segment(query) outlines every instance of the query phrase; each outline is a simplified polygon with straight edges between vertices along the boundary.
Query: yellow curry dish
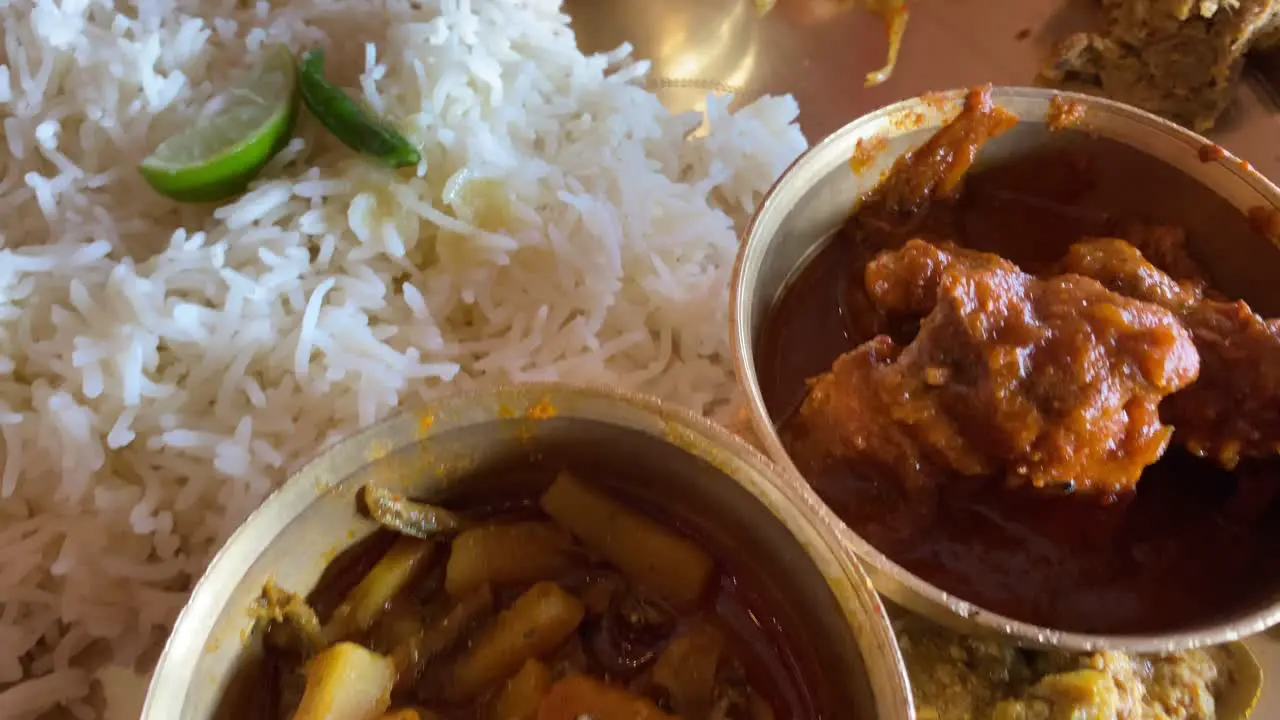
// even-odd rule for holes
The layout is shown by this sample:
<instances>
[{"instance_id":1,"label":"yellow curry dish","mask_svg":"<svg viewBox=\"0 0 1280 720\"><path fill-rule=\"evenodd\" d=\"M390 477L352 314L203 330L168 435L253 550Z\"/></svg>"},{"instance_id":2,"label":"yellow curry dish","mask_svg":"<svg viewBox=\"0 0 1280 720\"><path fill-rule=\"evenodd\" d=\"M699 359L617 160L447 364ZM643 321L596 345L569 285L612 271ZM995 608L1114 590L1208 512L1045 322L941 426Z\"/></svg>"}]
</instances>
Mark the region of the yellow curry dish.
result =
<instances>
[{"instance_id":1,"label":"yellow curry dish","mask_svg":"<svg viewBox=\"0 0 1280 720\"><path fill-rule=\"evenodd\" d=\"M894 617L894 626L910 677L919 720L1233 720L1246 717L1258 692L1260 675L1251 657L1239 646L1220 646L1155 656L1135 655L1112 651L1077 653L1022 649L1005 640L961 635L902 611Z\"/></svg>"},{"instance_id":2,"label":"yellow curry dish","mask_svg":"<svg viewBox=\"0 0 1280 720\"><path fill-rule=\"evenodd\" d=\"M268 582L253 609L265 649L262 665L250 668L224 698L220 717L283 720L614 720L810 720L821 715L806 691L787 641L748 585L680 529L627 506L565 471L534 501L456 510L415 502L370 484L361 489L362 505L385 529L335 559L308 597Z\"/></svg>"}]
</instances>

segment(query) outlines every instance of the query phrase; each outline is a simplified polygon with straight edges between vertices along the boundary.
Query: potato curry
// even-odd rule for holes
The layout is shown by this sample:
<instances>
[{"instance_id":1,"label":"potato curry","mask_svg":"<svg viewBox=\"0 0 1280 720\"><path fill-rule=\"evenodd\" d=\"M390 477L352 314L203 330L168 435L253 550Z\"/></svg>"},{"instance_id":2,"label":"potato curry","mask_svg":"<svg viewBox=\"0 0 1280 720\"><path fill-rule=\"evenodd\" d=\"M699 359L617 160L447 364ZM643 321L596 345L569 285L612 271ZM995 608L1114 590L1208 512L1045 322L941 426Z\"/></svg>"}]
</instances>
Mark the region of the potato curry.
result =
<instances>
[{"instance_id":1,"label":"potato curry","mask_svg":"<svg viewBox=\"0 0 1280 720\"><path fill-rule=\"evenodd\" d=\"M366 511L386 529L334 560L307 599L269 582L254 610L264 650L262 662L227 692L220 717L307 720L661 720L808 720L822 715L802 688L794 659L753 595L699 544L677 530L627 506L575 476L563 471L535 502L463 512L411 501L372 485L361 489Z\"/></svg>"},{"instance_id":2,"label":"potato curry","mask_svg":"<svg viewBox=\"0 0 1280 720\"><path fill-rule=\"evenodd\" d=\"M962 112L918 149L899 159L881 184L786 290L772 312L758 349L762 391L792 457L816 489L852 528L898 563L946 591L1020 620L1080 632L1123 633L1155 632L1225 612L1275 589L1277 452L1280 447L1280 324L1215 291L1188 250L1184 228L1124 215L1123 193L1099 191L1108 175L1140 177L1137 151L1097 138L974 169L979 149L1017 123L981 89L972 91Z\"/></svg>"}]
</instances>

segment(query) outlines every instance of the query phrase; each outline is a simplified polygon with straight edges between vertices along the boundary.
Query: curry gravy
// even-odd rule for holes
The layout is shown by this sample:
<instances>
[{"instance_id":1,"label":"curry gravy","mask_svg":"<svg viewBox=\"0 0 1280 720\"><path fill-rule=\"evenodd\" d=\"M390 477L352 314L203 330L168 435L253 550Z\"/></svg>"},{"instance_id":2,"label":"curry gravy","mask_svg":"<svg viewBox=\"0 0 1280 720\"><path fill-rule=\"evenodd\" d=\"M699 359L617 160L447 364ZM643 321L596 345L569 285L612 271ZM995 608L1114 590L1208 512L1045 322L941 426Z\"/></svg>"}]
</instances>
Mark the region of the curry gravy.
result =
<instances>
[{"instance_id":1,"label":"curry gravy","mask_svg":"<svg viewBox=\"0 0 1280 720\"><path fill-rule=\"evenodd\" d=\"M741 665L752 689L767 701L777 720L818 720L837 716L822 688L816 686L823 670L808 643L820 640L803 636L780 595L786 588L775 588L753 573L748 559L714 553L716 568L707 594L697 606L680 611L670 608L674 625L666 631L673 637L694 624L708 624L724 635L724 657ZM286 695L290 660L271 650L258 649L247 656L224 694L216 717L222 720L278 720L289 716L277 711ZM339 554L328 564L306 601L322 620L331 617L350 591L370 572L399 536L389 530L381 529ZM552 656L541 658L550 666L564 665L625 687L642 679L640 670L619 675L601 662L590 638L600 634L602 619L590 612L573 637ZM439 596L444 573L444 559L418 575L392 600L383 619L354 639L363 644L396 628L386 620L401 610L429 616ZM472 521L506 523L548 521L534 497L514 496L503 503L462 501L449 506ZM615 570L584 556L582 563L566 570L556 583L576 596L586 597L590 583ZM723 550L722 544L706 539L695 525L628 498L628 504L705 548ZM480 701L450 706L434 697L431 708L444 720L484 720L490 717L490 695ZM525 586L495 586L496 607L508 607ZM555 469L535 465L522 473L531 479L513 484L538 486ZM419 704L415 685L405 694L393 695L393 708ZM444 656L440 663L448 665L452 656ZM503 469L506 474L522 472Z\"/></svg>"},{"instance_id":2,"label":"curry gravy","mask_svg":"<svg viewBox=\"0 0 1280 720\"><path fill-rule=\"evenodd\" d=\"M1280 492L1280 464L1273 461L1243 463L1231 474L1173 444L1160 461L1146 470L1135 494L1111 501L1006 488L1002 478L951 477L940 486L936 507L915 507L906 500L895 481L840 462L801 466L812 485L849 526L894 561L947 592L1016 619L1066 630L1097 633L1153 633L1226 614L1276 590L1280 567L1280 518L1273 501ZM935 202L905 225L856 214L790 283L772 311L756 350L758 374L766 404L786 443L787 421L804 397L807 379L829 370L836 357L881 333L909 343L916 327L890 323L872 308L861 283L867 260L912 238L955 241L963 246L998 253L1030 272L1042 272L1082 236L1124 235L1134 222L1153 222L1181 215L1152 213L1150 176L1157 162L1115 142L1097 140L972 171L957 199Z\"/></svg>"}]
</instances>

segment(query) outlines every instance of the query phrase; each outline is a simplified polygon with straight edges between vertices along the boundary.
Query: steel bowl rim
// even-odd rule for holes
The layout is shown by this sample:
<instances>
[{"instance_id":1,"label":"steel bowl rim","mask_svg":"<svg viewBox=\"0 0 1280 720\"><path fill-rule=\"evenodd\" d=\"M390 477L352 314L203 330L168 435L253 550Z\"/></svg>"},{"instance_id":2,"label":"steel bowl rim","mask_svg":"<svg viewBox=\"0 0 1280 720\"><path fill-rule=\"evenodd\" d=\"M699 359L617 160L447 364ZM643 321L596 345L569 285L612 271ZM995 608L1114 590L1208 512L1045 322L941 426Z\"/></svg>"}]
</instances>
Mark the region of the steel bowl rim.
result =
<instances>
[{"instance_id":1,"label":"steel bowl rim","mask_svg":"<svg viewBox=\"0 0 1280 720\"><path fill-rule=\"evenodd\" d=\"M310 470L345 447L366 447L397 425L413 423L422 412L438 413L477 402L532 404L549 397L592 400L634 413L635 418L654 423L652 428L616 420L621 426L653 436L711 464L743 487L791 534L826 580L860 652L873 651L863 657L875 708L895 713L893 720L916 720L907 673L886 609L856 554L839 537L839 525L833 525L815 494L776 478L782 469L744 439L706 417L645 394L605 385L556 382L526 382L448 392L421 405L407 406L387 418L325 446L306 460L239 525L209 561L176 619L151 675L140 719L160 718L161 708L184 708L186 693L217 618L228 607L232 590L275 537L274 533L259 541L254 535L281 508L304 507L324 495L324 489L308 483ZM254 552L246 559L231 556L250 540ZM775 509L779 503L795 510L796 518L781 518ZM854 630L855 616L860 616L869 635L864 638ZM434 432L468 424L434 424L424 439ZM333 477L325 487L337 487L351 476ZM203 647L184 653L187 644L195 642ZM589 414L578 419L594 420Z\"/></svg>"},{"instance_id":2,"label":"steel bowl rim","mask_svg":"<svg viewBox=\"0 0 1280 720\"><path fill-rule=\"evenodd\" d=\"M1280 597L1265 607L1201 629L1154 634L1112 634L1063 631L1022 621L992 611L947 592L902 567L847 526L824 504L822 508L860 560L879 591L890 599L947 624L960 623L965 629L999 633L1025 645L1083 652L1110 650L1148 654L1160 654L1237 641L1280 622ZM785 215L810 186L795 179L808 166L820 166L833 153L849 156L864 127L906 111L936 106L942 101L954 106L969 92L969 88L956 88L903 99L853 119L796 158L766 192L743 232L730 281L730 336L734 367L754 432L789 484L809 485L782 445L764 403L755 365L755 351L743 308L750 300L744 278L752 256L768 247L774 238L761 228L775 217ZM1145 122L1149 128L1183 144L1193 151L1214 144L1204 137L1144 110L1113 100L1075 92L1023 86L993 86L991 92L992 102L1014 99L1042 100L1057 97L1086 105L1090 114L1099 110ZM1258 193L1280 208L1280 188L1247 164L1228 155L1210 163L1225 166ZM812 248L822 247L822 238Z\"/></svg>"}]
</instances>

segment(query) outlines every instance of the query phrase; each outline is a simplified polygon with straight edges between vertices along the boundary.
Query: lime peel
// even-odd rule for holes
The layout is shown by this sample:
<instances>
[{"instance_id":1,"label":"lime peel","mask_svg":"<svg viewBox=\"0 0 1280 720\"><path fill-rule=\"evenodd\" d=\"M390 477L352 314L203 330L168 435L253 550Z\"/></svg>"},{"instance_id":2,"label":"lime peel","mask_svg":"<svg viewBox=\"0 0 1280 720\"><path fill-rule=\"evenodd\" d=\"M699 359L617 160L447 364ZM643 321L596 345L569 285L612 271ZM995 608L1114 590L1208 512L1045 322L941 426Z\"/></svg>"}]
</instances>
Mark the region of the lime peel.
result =
<instances>
[{"instance_id":1,"label":"lime peel","mask_svg":"<svg viewBox=\"0 0 1280 720\"><path fill-rule=\"evenodd\" d=\"M225 92L226 104L211 115L164 141L139 165L139 171L151 187L161 194L176 200L194 202L209 202L223 200L242 192L268 162L291 139L297 104L297 70L293 54L281 45L270 51L259 67L238 85Z\"/></svg>"}]
</instances>

